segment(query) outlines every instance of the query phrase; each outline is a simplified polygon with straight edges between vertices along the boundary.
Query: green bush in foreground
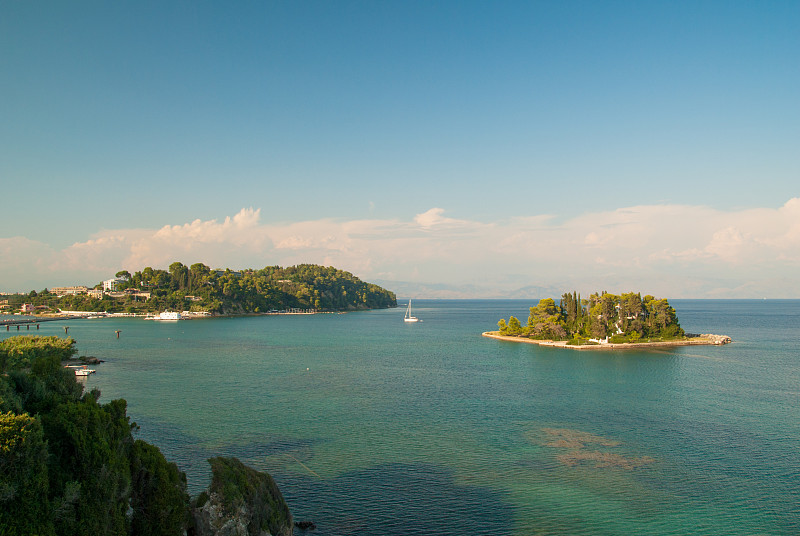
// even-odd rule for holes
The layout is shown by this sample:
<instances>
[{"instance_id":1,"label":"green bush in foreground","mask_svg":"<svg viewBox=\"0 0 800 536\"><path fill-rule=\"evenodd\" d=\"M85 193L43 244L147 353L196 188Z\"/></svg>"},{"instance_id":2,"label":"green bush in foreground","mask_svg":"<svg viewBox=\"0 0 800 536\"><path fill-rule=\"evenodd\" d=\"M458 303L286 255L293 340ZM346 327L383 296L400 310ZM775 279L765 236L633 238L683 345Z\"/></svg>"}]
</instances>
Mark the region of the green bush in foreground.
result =
<instances>
[{"instance_id":1,"label":"green bush in foreground","mask_svg":"<svg viewBox=\"0 0 800 536\"><path fill-rule=\"evenodd\" d=\"M35 360L40 357L55 357L60 361L65 361L76 355L75 340L71 338L60 338L56 336L40 336L27 335L10 337L0 342L0 372L30 367Z\"/></svg>"},{"instance_id":2,"label":"green bush in foreground","mask_svg":"<svg viewBox=\"0 0 800 536\"><path fill-rule=\"evenodd\" d=\"M0 413L0 533L6 532L12 534L53 534L53 530L48 499L47 447L39 420L27 414L16 415L12 412Z\"/></svg>"},{"instance_id":3,"label":"green bush in foreground","mask_svg":"<svg viewBox=\"0 0 800 536\"><path fill-rule=\"evenodd\" d=\"M28 348L29 370L17 370L0 377L0 535L79 536L150 534L181 535L187 526L188 499L185 476L164 458L158 448L132 438L136 425L130 423L124 400L115 400L105 404L98 403L99 390L84 394L73 373L61 366L61 359L74 353L72 339L60 340L55 337L12 337L3 341L5 348Z\"/></svg>"},{"instance_id":4,"label":"green bush in foreground","mask_svg":"<svg viewBox=\"0 0 800 536\"><path fill-rule=\"evenodd\" d=\"M131 458L132 487L131 504L132 511L131 524L132 533L138 536L157 536L165 534L181 534L188 521L188 511L186 507L189 501L185 474L181 472L175 463L167 463L159 449L141 440L136 440L133 445L133 450Z\"/></svg>"},{"instance_id":5,"label":"green bush in foreground","mask_svg":"<svg viewBox=\"0 0 800 536\"><path fill-rule=\"evenodd\" d=\"M72 371L63 367L60 361L75 342L43 337L6 339L8 348L36 348L28 367L0 376L0 536L181 536L196 528L197 519L191 517L186 477L173 462L169 464L157 447L132 437L137 426L128 419L126 400L114 400L105 404L99 404L100 391L83 392ZM289 536L293 526L291 514L275 482L268 474L255 471L234 458L211 458L212 480L209 492L202 493L195 501L195 507L202 507L212 494L223 498L222 507L230 516L238 516L246 509L248 533L254 536L266 533Z\"/></svg>"}]
</instances>

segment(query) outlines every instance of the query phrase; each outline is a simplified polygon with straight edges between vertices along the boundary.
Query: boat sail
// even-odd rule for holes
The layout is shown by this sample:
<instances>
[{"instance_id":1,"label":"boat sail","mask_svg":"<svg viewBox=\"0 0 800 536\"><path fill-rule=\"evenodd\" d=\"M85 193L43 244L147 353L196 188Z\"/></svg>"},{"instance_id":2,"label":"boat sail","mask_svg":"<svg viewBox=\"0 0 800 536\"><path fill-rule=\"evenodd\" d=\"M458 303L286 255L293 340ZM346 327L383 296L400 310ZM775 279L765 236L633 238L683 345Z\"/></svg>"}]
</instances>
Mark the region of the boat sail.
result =
<instances>
[{"instance_id":1,"label":"boat sail","mask_svg":"<svg viewBox=\"0 0 800 536\"><path fill-rule=\"evenodd\" d=\"M408 306L406 312L405 311L404 321L407 322L417 322L420 320L419 319L411 314L411 300L409 300Z\"/></svg>"}]
</instances>

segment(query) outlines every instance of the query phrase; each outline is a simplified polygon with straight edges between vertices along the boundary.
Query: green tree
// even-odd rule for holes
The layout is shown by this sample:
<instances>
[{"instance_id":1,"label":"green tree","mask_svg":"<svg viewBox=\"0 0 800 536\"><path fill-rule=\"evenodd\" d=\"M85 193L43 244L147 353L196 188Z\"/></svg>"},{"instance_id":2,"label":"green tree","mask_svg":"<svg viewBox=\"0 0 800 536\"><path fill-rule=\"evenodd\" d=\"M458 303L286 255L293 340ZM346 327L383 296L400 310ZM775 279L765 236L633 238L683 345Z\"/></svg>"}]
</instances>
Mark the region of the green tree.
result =
<instances>
[{"instance_id":1,"label":"green tree","mask_svg":"<svg viewBox=\"0 0 800 536\"><path fill-rule=\"evenodd\" d=\"M0 376L0 413L11 411L16 414L23 413L23 403L15 388L15 384L11 378L7 376Z\"/></svg>"},{"instance_id":2,"label":"green tree","mask_svg":"<svg viewBox=\"0 0 800 536\"><path fill-rule=\"evenodd\" d=\"M630 292L622 294L619 298L619 316L622 329L626 332L633 331L637 331L641 333L641 320L644 316L641 296L637 293Z\"/></svg>"},{"instance_id":3,"label":"green tree","mask_svg":"<svg viewBox=\"0 0 800 536\"><path fill-rule=\"evenodd\" d=\"M0 414L0 533L23 535L27 534L44 536L54 534L54 530L48 498L47 448L39 421L27 414L16 415L9 412Z\"/></svg>"},{"instance_id":4,"label":"green tree","mask_svg":"<svg viewBox=\"0 0 800 536\"><path fill-rule=\"evenodd\" d=\"M180 471L174 463L167 462L158 448L141 440L136 440L133 445L131 460L132 492L131 497L131 531L137 536L181 536L186 530L189 499L185 474Z\"/></svg>"},{"instance_id":5,"label":"green tree","mask_svg":"<svg viewBox=\"0 0 800 536\"><path fill-rule=\"evenodd\" d=\"M520 322L515 316L510 316L507 327L507 334L511 336L519 336L522 332L522 327Z\"/></svg>"},{"instance_id":6,"label":"green tree","mask_svg":"<svg viewBox=\"0 0 800 536\"><path fill-rule=\"evenodd\" d=\"M559 321L561 317L561 311L553 299L548 298L540 300L538 306L530 308L527 324L530 328L539 323L543 323L547 322L554 323Z\"/></svg>"},{"instance_id":7,"label":"green tree","mask_svg":"<svg viewBox=\"0 0 800 536\"><path fill-rule=\"evenodd\" d=\"M54 495L63 499L63 503L71 502L72 508L66 509L56 522L57 533L90 536L102 534L123 536L127 533L127 512L131 490L130 466L129 459L132 442L131 429L126 413L126 404L124 400L116 400L101 406L93 396L86 396L79 402L59 405L47 414L42 415L42 422L51 455L49 468ZM68 496L75 493L75 483L79 483L79 499L70 501Z\"/></svg>"},{"instance_id":8,"label":"green tree","mask_svg":"<svg viewBox=\"0 0 800 536\"><path fill-rule=\"evenodd\" d=\"M54 336L39 336L27 335L10 337L0 342L0 359L4 366L3 371L29 367L38 357L49 356L54 356L60 361L65 361L74 356L77 352L74 339L70 338L61 338Z\"/></svg>"},{"instance_id":9,"label":"green tree","mask_svg":"<svg viewBox=\"0 0 800 536\"><path fill-rule=\"evenodd\" d=\"M189 274L188 287L192 293L196 293L201 290L208 280L210 275L210 268L202 263L194 263L189 269Z\"/></svg>"},{"instance_id":10,"label":"green tree","mask_svg":"<svg viewBox=\"0 0 800 536\"><path fill-rule=\"evenodd\" d=\"M498 322L498 328L501 335L507 335L508 327L506 323L505 319L500 319Z\"/></svg>"},{"instance_id":11,"label":"green tree","mask_svg":"<svg viewBox=\"0 0 800 536\"><path fill-rule=\"evenodd\" d=\"M171 288L174 290L182 290L188 287L188 268L180 262L173 262L169 267L169 273L171 277Z\"/></svg>"},{"instance_id":12,"label":"green tree","mask_svg":"<svg viewBox=\"0 0 800 536\"><path fill-rule=\"evenodd\" d=\"M132 529L134 534L182 534L186 525L188 502L185 475L165 460L158 449L141 441L134 442L124 400L116 400L104 405L98 404L99 390L84 394L73 373L61 366L57 348L51 355L38 355L28 371L15 371L0 379L0 467L0 534L21 534L94 536L98 534L127 536Z\"/></svg>"}]
</instances>

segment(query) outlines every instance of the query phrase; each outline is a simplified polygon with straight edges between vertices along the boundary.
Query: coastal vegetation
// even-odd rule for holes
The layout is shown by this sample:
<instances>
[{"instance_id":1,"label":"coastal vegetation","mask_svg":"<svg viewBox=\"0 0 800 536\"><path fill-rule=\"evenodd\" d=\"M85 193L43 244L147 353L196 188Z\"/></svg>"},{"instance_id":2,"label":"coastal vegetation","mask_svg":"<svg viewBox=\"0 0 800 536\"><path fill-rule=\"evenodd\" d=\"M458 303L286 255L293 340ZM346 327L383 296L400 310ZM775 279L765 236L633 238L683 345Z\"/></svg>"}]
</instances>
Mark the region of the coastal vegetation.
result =
<instances>
[{"instance_id":1,"label":"coastal vegetation","mask_svg":"<svg viewBox=\"0 0 800 536\"><path fill-rule=\"evenodd\" d=\"M124 270L117 272L116 290L97 297L84 294L57 296L47 290L22 295L8 296L10 306L24 303L71 311L98 311L140 313L151 313L165 310L190 311L202 311L218 314L244 314L295 309L321 311L345 311L395 307L396 294L377 285L362 281L351 273L331 267L307 264L288 267L270 266L257 270L214 270L200 262L189 266L174 261L166 271L149 267L133 273Z\"/></svg>"},{"instance_id":2,"label":"coastal vegetation","mask_svg":"<svg viewBox=\"0 0 800 536\"><path fill-rule=\"evenodd\" d=\"M99 404L100 391L84 392L73 371L62 366L62 358L74 354L74 340L54 337L12 337L0 343L0 349L7 372L0 377L0 523L1 533L11 535L182 534L188 520L186 479L174 463L169 463L157 448L133 437L138 426L128 418L124 399ZM139 528L154 527L148 532Z\"/></svg>"},{"instance_id":3,"label":"coastal vegetation","mask_svg":"<svg viewBox=\"0 0 800 536\"><path fill-rule=\"evenodd\" d=\"M54 336L14 336L0 342L0 373L4 373L8 370L17 370L30 367L37 358L42 357L55 356L61 361L69 361L77 352L74 339L70 338L61 338Z\"/></svg>"},{"instance_id":4,"label":"coastal vegetation","mask_svg":"<svg viewBox=\"0 0 800 536\"><path fill-rule=\"evenodd\" d=\"M74 355L75 340L52 337L11 337L0 343L0 352L6 372L0 376L0 536L79 536L111 535L124 536L206 534L188 495L186 476L174 463L168 462L157 447L134 437L139 427L128 418L126 401L121 399L101 404L99 390L85 392L72 370L62 366L62 359ZM274 534L291 534L291 515L271 477L244 467L237 459L215 458L211 460L214 475L210 494L222 489L229 511L245 503L252 514L245 524L249 534L261 534L267 528ZM231 524L242 524L237 512L220 512Z\"/></svg>"},{"instance_id":5,"label":"coastal vegetation","mask_svg":"<svg viewBox=\"0 0 800 536\"><path fill-rule=\"evenodd\" d=\"M540 340L566 341L570 345L598 344L602 341L615 344L674 340L684 338L685 334L678 321L676 313L667 300L632 292L617 295L605 292L591 294L588 299L582 299L577 292L563 294L558 304L551 298L540 300L537 306L531 307L525 326L514 315L507 320L501 319L498 323L499 335Z\"/></svg>"}]
</instances>

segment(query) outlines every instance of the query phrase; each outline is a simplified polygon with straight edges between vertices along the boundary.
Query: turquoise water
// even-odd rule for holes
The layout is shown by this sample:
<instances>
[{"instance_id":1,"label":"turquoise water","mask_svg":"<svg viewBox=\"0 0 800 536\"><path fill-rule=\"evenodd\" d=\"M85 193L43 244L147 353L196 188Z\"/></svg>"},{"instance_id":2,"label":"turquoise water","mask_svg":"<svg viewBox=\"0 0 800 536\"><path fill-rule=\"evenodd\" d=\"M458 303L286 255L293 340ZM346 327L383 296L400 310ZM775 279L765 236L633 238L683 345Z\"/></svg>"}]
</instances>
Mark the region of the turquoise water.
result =
<instances>
[{"instance_id":1,"label":"turquoise water","mask_svg":"<svg viewBox=\"0 0 800 536\"><path fill-rule=\"evenodd\" d=\"M82 353L107 359L87 383L102 390L104 400L127 398L129 416L141 426L138 436L156 444L187 473L193 493L209 483L208 456L230 455L275 476L297 520L314 520L317 535L740 534L800 534L800 300L741 301L673 300L685 330L731 335L734 345L619 352L578 352L496 341L479 336L509 314L525 319L530 301L414 301L419 324L403 323L404 308L337 315L230 318L161 323L127 318L67 321ZM63 335L63 322L42 324L37 335Z\"/></svg>"}]
</instances>

